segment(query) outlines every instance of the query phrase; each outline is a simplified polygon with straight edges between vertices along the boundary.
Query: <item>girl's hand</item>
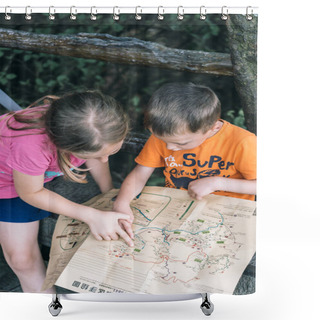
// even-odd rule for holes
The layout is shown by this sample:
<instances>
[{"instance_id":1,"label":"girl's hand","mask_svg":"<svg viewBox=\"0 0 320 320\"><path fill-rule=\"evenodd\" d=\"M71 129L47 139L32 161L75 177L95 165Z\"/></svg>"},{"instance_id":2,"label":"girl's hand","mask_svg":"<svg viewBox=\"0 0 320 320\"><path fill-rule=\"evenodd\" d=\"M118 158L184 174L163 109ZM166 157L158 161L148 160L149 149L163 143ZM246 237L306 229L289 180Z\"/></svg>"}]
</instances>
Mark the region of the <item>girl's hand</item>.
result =
<instances>
[{"instance_id":1,"label":"girl's hand","mask_svg":"<svg viewBox=\"0 0 320 320\"><path fill-rule=\"evenodd\" d=\"M196 200L200 200L205 196L215 191L216 191L216 189L214 185L214 177L207 177L209 178L204 178L195 180L189 183L188 189L188 193L190 197L196 199Z\"/></svg>"},{"instance_id":2,"label":"girl's hand","mask_svg":"<svg viewBox=\"0 0 320 320\"><path fill-rule=\"evenodd\" d=\"M118 221L122 227L128 234L131 238L132 239L134 239L134 234L132 229L132 225L134 218L134 217L133 213L129 204L125 205L123 202L115 201L114 205L113 206L113 210L117 212L126 214L130 217L129 219L131 220L127 221L122 219Z\"/></svg>"},{"instance_id":3,"label":"girl's hand","mask_svg":"<svg viewBox=\"0 0 320 320\"><path fill-rule=\"evenodd\" d=\"M134 246L131 236L133 233L128 226L124 230L121 226L119 220L122 220L131 224L129 215L121 213L110 211L101 211L95 209L88 217L87 225L89 225L92 235L98 240L118 240L119 236L124 239L129 246L132 247Z\"/></svg>"},{"instance_id":4,"label":"girl's hand","mask_svg":"<svg viewBox=\"0 0 320 320\"><path fill-rule=\"evenodd\" d=\"M132 223L122 219L120 220L119 221L119 222L121 226L127 233L130 237L132 239L134 239L134 233L132 229Z\"/></svg>"}]
</instances>

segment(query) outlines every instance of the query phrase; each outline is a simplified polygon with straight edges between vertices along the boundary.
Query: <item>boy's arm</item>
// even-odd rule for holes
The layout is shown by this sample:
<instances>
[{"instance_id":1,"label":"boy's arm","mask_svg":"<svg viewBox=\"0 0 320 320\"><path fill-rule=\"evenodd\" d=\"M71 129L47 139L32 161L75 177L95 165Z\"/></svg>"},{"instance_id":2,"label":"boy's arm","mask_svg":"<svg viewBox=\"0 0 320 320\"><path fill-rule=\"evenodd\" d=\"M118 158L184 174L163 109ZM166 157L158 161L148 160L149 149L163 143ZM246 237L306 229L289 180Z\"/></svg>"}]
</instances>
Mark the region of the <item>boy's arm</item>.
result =
<instances>
[{"instance_id":1,"label":"boy's arm","mask_svg":"<svg viewBox=\"0 0 320 320\"><path fill-rule=\"evenodd\" d=\"M96 159L89 159L86 161L86 165L90 172L93 178L98 185L102 193L106 193L107 192L113 188L112 180L109 167L109 163L108 162L104 163Z\"/></svg>"},{"instance_id":2,"label":"boy's arm","mask_svg":"<svg viewBox=\"0 0 320 320\"><path fill-rule=\"evenodd\" d=\"M256 180L239 179L235 179L222 177L208 177L206 178L198 179L189 183L188 190L188 194L193 198L197 200L201 200L203 196L204 196L216 191L222 191L238 193L256 195Z\"/></svg>"},{"instance_id":3,"label":"boy's arm","mask_svg":"<svg viewBox=\"0 0 320 320\"><path fill-rule=\"evenodd\" d=\"M145 185L148 180L152 174L155 168L143 166L138 164L129 174L125 179L122 184L119 193L115 202L114 201L113 210L119 212L130 214L133 220L133 215L130 206L130 202L141 192Z\"/></svg>"}]
</instances>

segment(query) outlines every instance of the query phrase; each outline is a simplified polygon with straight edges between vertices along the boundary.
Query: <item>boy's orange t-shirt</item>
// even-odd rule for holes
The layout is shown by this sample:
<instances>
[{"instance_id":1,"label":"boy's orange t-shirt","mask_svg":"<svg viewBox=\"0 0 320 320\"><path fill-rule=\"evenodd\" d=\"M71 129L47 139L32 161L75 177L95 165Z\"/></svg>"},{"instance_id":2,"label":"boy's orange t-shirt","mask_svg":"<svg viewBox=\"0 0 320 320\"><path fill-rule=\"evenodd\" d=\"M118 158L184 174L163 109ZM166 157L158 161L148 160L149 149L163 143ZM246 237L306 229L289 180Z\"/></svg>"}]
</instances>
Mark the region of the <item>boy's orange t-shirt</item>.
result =
<instances>
[{"instance_id":1,"label":"boy's orange t-shirt","mask_svg":"<svg viewBox=\"0 0 320 320\"><path fill-rule=\"evenodd\" d=\"M252 133L223 120L223 124L222 128L213 136L205 140L202 144L195 148L187 150L172 151L166 148L166 143L152 135L150 137L140 153L135 160L138 164L149 167L164 167L165 185L167 187L182 189L188 189L188 184L193 180L212 176L229 177L227 178L256 180L256 136ZM218 191L213 194L229 196L251 200L254 200L254 195Z\"/></svg>"}]
</instances>

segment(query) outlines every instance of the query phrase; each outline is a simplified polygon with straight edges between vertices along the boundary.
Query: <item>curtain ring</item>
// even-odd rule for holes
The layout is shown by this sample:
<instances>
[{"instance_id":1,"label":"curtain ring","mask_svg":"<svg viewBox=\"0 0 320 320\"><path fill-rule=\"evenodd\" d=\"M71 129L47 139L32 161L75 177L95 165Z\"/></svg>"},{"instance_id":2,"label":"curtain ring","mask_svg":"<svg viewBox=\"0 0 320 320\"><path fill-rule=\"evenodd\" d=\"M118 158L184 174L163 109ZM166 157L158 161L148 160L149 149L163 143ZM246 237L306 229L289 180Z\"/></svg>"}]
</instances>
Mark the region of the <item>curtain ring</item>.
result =
<instances>
[{"instance_id":1,"label":"curtain ring","mask_svg":"<svg viewBox=\"0 0 320 320\"><path fill-rule=\"evenodd\" d=\"M77 16L77 10L75 6L71 6L73 7L70 7L70 18L71 20L75 20L77 19L76 14Z\"/></svg>"},{"instance_id":2,"label":"curtain ring","mask_svg":"<svg viewBox=\"0 0 320 320\"><path fill-rule=\"evenodd\" d=\"M33 18L31 16L32 10L30 6L29 6L28 5L25 9L25 19L29 21Z\"/></svg>"},{"instance_id":3,"label":"curtain ring","mask_svg":"<svg viewBox=\"0 0 320 320\"><path fill-rule=\"evenodd\" d=\"M160 21L164 20L164 10L163 6L159 6L158 9L158 20L160 20ZM160 13L160 9L162 9L162 13Z\"/></svg>"},{"instance_id":4,"label":"curtain ring","mask_svg":"<svg viewBox=\"0 0 320 320\"><path fill-rule=\"evenodd\" d=\"M227 6L223 6L221 10L221 19L225 21L228 19L228 10Z\"/></svg>"},{"instance_id":5,"label":"curtain ring","mask_svg":"<svg viewBox=\"0 0 320 320\"><path fill-rule=\"evenodd\" d=\"M246 18L249 22L250 21L253 19L253 10L251 6L248 6L246 9ZM250 13L249 14L249 9L251 9Z\"/></svg>"},{"instance_id":6,"label":"curtain ring","mask_svg":"<svg viewBox=\"0 0 320 320\"><path fill-rule=\"evenodd\" d=\"M141 6L136 6L135 11L135 20L140 21L142 18L141 13L142 15L142 10ZM138 14L138 13L138 8L140 12L140 14Z\"/></svg>"},{"instance_id":7,"label":"curtain ring","mask_svg":"<svg viewBox=\"0 0 320 320\"><path fill-rule=\"evenodd\" d=\"M97 18L96 14L97 16L97 10L95 6L93 6L92 8L91 6L90 15L90 20L95 21ZM93 11L95 8L95 14Z\"/></svg>"},{"instance_id":8,"label":"curtain ring","mask_svg":"<svg viewBox=\"0 0 320 320\"><path fill-rule=\"evenodd\" d=\"M12 12L12 11L10 7L11 6L6 6L5 9L5 20L9 21L9 19L10 21L12 17L8 14Z\"/></svg>"},{"instance_id":9,"label":"curtain ring","mask_svg":"<svg viewBox=\"0 0 320 320\"><path fill-rule=\"evenodd\" d=\"M113 20L118 21L120 18L120 8L119 10L118 6L115 6L113 9ZM116 12L117 9L117 14Z\"/></svg>"},{"instance_id":10,"label":"curtain ring","mask_svg":"<svg viewBox=\"0 0 320 320\"><path fill-rule=\"evenodd\" d=\"M49 20L55 20L55 16L54 13L55 15L55 10L54 6L50 6L49 9Z\"/></svg>"},{"instance_id":11,"label":"curtain ring","mask_svg":"<svg viewBox=\"0 0 320 320\"><path fill-rule=\"evenodd\" d=\"M205 6L201 6L200 9L200 20L205 20L206 18L207 10Z\"/></svg>"},{"instance_id":12,"label":"curtain ring","mask_svg":"<svg viewBox=\"0 0 320 320\"><path fill-rule=\"evenodd\" d=\"M180 21L184 19L184 10L183 6L179 6L178 8L177 19Z\"/></svg>"}]
</instances>

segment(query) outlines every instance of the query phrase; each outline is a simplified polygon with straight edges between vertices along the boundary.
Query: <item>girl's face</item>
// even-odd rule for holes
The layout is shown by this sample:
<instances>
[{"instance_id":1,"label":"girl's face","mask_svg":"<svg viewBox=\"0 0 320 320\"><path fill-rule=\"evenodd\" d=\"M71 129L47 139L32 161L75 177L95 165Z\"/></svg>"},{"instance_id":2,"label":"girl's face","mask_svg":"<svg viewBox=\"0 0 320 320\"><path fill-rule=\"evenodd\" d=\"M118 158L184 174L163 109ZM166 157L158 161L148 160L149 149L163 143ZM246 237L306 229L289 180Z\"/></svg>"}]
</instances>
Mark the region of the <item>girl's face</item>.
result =
<instances>
[{"instance_id":1,"label":"girl's face","mask_svg":"<svg viewBox=\"0 0 320 320\"><path fill-rule=\"evenodd\" d=\"M92 153L82 153L84 154L78 153L73 153L74 156L78 158L87 160L90 159L95 159L100 161L104 163L108 162L109 158L109 156L114 154L118 152L121 148L123 143L123 140L118 143L114 144L107 144L100 150L96 152Z\"/></svg>"}]
</instances>

